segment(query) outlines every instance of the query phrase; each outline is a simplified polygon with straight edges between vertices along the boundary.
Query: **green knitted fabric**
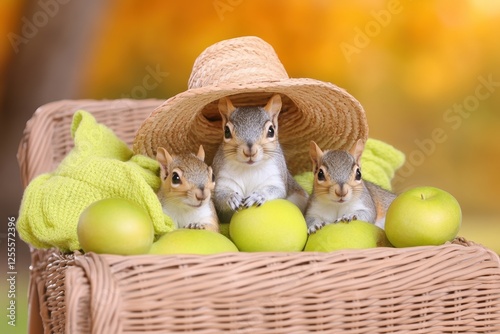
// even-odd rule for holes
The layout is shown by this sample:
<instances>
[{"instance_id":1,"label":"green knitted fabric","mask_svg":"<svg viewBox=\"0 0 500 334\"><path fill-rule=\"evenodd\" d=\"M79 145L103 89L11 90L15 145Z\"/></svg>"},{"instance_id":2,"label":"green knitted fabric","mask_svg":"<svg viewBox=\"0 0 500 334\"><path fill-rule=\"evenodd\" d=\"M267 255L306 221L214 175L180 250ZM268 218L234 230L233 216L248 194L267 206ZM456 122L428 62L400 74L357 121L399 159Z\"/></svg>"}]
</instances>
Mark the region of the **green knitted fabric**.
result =
<instances>
[{"instance_id":1,"label":"green knitted fabric","mask_svg":"<svg viewBox=\"0 0 500 334\"><path fill-rule=\"evenodd\" d=\"M396 172L405 162L405 154L388 144L379 140L371 139L367 140L361 159L361 167L363 179L376 184L387 190L392 190L391 182Z\"/></svg>"},{"instance_id":2,"label":"green knitted fabric","mask_svg":"<svg viewBox=\"0 0 500 334\"><path fill-rule=\"evenodd\" d=\"M80 249L76 232L77 223L81 212L95 201L106 198L116 197L128 199L147 210L153 223L157 235L171 231L174 227L172 220L163 213L161 205L157 198L156 193L160 186L159 165L154 159L140 155L134 155L127 145L122 141L107 127L98 123L90 113L80 110L74 114L71 132L74 142L74 147L61 163L55 171L38 176L30 182L23 195L17 227L20 237L26 242L37 248L47 248L56 247L64 251L72 251Z\"/></svg>"},{"instance_id":3,"label":"green knitted fabric","mask_svg":"<svg viewBox=\"0 0 500 334\"><path fill-rule=\"evenodd\" d=\"M404 154L392 146L379 140L369 138L366 143L361 159L361 166L363 179L376 184L387 190L391 190L391 181L397 169L401 167L405 160ZM309 194L312 192L313 180L313 172L306 172L294 177L297 181Z\"/></svg>"}]
</instances>

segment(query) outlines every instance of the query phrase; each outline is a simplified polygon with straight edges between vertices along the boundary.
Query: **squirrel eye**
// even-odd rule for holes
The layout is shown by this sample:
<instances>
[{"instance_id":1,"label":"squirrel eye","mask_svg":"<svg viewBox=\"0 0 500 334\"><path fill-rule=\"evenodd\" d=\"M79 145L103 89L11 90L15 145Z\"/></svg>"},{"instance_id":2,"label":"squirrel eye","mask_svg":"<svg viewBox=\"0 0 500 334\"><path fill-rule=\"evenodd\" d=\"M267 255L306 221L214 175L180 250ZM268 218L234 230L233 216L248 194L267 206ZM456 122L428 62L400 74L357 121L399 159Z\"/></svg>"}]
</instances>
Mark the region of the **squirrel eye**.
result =
<instances>
[{"instance_id":1,"label":"squirrel eye","mask_svg":"<svg viewBox=\"0 0 500 334\"><path fill-rule=\"evenodd\" d=\"M325 181L326 180L325 175L323 169L319 169L317 176L318 176L318 180L323 181Z\"/></svg>"},{"instance_id":2,"label":"squirrel eye","mask_svg":"<svg viewBox=\"0 0 500 334\"><path fill-rule=\"evenodd\" d=\"M357 167L356 172L355 180L359 181L360 179L361 181L362 176L361 172L359 168L358 169Z\"/></svg>"},{"instance_id":3,"label":"squirrel eye","mask_svg":"<svg viewBox=\"0 0 500 334\"><path fill-rule=\"evenodd\" d=\"M224 136L227 140L228 139L232 138L232 135L229 127L226 125L224 128Z\"/></svg>"},{"instance_id":4,"label":"squirrel eye","mask_svg":"<svg viewBox=\"0 0 500 334\"><path fill-rule=\"evenodd\" d=\"M272 125L270 125L267 132L267 138L273 138L275 134L274 126Z\"/></svg>"},{"instance_id":5,"label":"squirrel eye","mask_svg":"<svg viewBox=\"0 0 500 334\"><path fill-rule=\"evenodd\" d=\"M175 185L181 184L181 180L179 174L177 172L173 172L172 177L172 184L177 184Z\"/></svg>"},{"instance_id":6,"label":"squirrel eye","mask_svg":"<svg viewBox=\"0 0 500 334\"><path fill-rule=\"evenodd\" d=\"M212 172L212 182L215 182L215 176Z\"/></svg>"}]
</instances>

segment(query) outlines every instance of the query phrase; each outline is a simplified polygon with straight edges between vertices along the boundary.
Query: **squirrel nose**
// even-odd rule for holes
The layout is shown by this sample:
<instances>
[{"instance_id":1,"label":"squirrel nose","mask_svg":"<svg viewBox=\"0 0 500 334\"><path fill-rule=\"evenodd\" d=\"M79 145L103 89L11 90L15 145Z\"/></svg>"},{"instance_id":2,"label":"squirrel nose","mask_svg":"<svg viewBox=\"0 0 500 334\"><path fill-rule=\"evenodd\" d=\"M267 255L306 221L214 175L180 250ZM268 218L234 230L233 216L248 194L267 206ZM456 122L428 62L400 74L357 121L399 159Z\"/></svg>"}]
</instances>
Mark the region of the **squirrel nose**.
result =
<instances>
[{"instance_id":1,"label":"squirrel nose","mask_svg":"<svg viewBox=\"0 0 500 334\"><path fill-rule=\"evenodd\" d=\"M255 147L252 143L247 143L247 149L246 147L243 151L243 153L247 158L252 157L256 154L257 151Z\"/></svg>"},{"instance_id":2,"label":"squirrel nose","mask_svg":"<svg viewBox=\"0 0 500 334\"><path fill-rule=\"evenodd\" d=\"M340 185L340 190L339 192L336 188L335 190L335 194L339 197L343 197L347 195L347 189L344 189L343 185Z\"/></svg>"},{"instance_id":3,"label":"squirrel nose","mask_svg":"<svg viewBox=\"0 0 500 334\"><path fill-rule=\"evenodd\" d=\"M205 195L204 186L202 186L197 189L200 191L196 191L195 194L195 198L200 201L201 201L205 200L207 196Z\"/></svg>"}]
</instances>

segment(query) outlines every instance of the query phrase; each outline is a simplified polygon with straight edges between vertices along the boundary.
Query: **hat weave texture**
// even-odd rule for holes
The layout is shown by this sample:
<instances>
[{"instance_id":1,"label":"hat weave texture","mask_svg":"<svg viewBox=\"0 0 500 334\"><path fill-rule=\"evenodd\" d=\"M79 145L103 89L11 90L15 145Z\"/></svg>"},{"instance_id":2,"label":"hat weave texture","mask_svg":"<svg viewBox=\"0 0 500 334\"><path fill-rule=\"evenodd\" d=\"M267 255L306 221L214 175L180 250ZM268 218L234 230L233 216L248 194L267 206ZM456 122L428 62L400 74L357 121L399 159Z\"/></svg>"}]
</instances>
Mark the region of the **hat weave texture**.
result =
<instances>
[{"instance_id":1,"label":"hat weave texture","mask_svg":"<svg viewBox=\"0 0 500 334\"><path fill-rule=\"evenodd\" d=\"M140 127L136 135L133 148L135 152L154 157L158 147L165 147L169 152L180 153L188 151L196 152L200 144L204 146L207 161L210 165L214 155L223 138L221 119L217 107L219 98L228 96L236 107L245 106L264 106L273 94L278 93L282 96L283 105L278 119L279 129L278 135L290 170L294 175L311 169L309 157L309 143L312 139L323 149L349 149L356 140L360 138L366 141L368 134L368 127L364 110L358 101L344 90L331 83L308 78L290 78L271 45L257 37L248 36L221 41L205 49L195 61L188 83L188 89L172 97L156 108Z\"/></svg>"}]
</instances>

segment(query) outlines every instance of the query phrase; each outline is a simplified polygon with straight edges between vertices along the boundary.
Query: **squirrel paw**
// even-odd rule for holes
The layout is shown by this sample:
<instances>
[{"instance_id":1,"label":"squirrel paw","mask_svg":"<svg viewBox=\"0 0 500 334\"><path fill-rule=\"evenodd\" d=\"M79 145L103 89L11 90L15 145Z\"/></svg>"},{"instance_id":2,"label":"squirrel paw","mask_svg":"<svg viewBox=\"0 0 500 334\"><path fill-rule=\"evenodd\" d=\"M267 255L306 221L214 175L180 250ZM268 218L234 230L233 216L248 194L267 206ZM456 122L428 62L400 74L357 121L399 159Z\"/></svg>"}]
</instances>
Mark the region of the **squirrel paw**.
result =
<instances>
[{"instance_id":1,"label":"squirrel paw","mask_svg":"<svg viewBox=\"0 0 500 334\"><path fill-rule=\"evenodd\" d=\"M314 234L315 233L320 230L320 229L326 225L326 222L322 221L314 224L308 227L308 235Z\"/></svg>"},{"instance_id":2,"label":"squirrel paw","mask_svg":"<svg viewBox=\"0 0 500 334\"><path fill-rule=\"evenodd\" d=\"M227 203L232 210L235 211L239 209L243 204L243 198L238 192L234 192L229 198Z\"/></svg>"},{"instance_id":3,"label":"squirrel paw","mask_svg":"<svg viewBox=\"0 0 500 334\"><path fill-rule=\"evenodd\" d=\"M335 222L336 223L340 222L344 223L348 223L354 220L357 220L357 216L355 215L343 215L342 217L337 219Z\"/></svg>"},{"instance_id":4,"label":"squirrel paw","mask_svg":"<svg viewBox=\"0 0 500 334\"><path fill-rule=\"evenodd\" d=\"M199 223L197 222L192 222L194 223L190 223L185 226L185 228L190 229L206 229L206 224Z\"/></svg>"},{"instance_id":5,"label":"squirrel paw","mask_svg":"<svg viewBox=\"0 0 500 334\"><path fill-rule=\"evenodd\" d=\"M254 192L253 192L246 198L244 200L242 204L243 207L248 208L254 205L260 206L261 205L266 201L266 198L262 195L258 193Z\"/></svg>"}]
</instances>

